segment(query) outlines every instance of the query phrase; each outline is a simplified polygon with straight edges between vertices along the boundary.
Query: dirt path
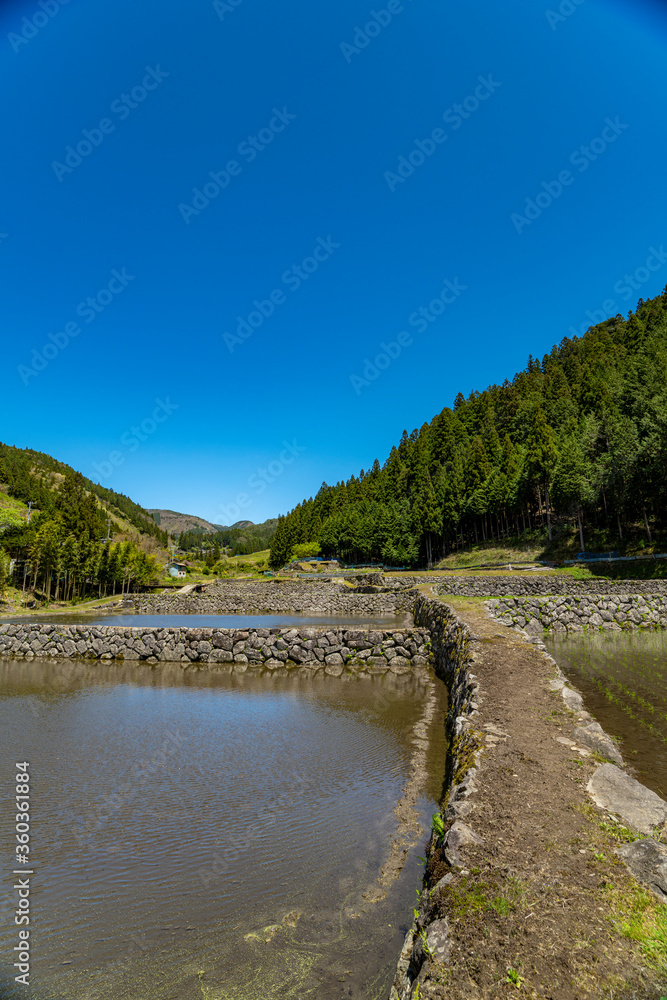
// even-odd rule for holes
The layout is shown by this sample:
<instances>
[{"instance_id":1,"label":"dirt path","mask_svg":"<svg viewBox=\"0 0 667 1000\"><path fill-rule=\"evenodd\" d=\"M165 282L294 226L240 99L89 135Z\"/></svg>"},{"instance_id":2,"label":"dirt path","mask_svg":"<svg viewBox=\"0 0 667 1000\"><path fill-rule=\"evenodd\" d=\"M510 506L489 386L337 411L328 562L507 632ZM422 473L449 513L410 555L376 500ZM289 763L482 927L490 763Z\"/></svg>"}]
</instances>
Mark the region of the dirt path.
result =
<instances>
[{"instance_id":1,"label":"dirt path","mask_svg":"<svg viewBox=\"0 0 667 1000\"><path fill-rule=\"evenodd\" d=\"M479 639L475 671L480 683L479 716L476 720L485 745L475 782L479 789L471 796L472 810L464 820L484 841L461 849L466 867L455 873L452 882L432 895L436 916L448 918L452 948L449 966L427 961L419 978L419 998L490 998L522 996L555 1000L646 998L656 1000L667 995L667 908L637 884L613 851L621 842L635 837L591 804L584 788L598 763L592 753L567 746L581 715L568 710L559 694L548 689L555 672L541 653L515 633L486 617L482 601L445 599Z\"/></svg>"}]
</instances>

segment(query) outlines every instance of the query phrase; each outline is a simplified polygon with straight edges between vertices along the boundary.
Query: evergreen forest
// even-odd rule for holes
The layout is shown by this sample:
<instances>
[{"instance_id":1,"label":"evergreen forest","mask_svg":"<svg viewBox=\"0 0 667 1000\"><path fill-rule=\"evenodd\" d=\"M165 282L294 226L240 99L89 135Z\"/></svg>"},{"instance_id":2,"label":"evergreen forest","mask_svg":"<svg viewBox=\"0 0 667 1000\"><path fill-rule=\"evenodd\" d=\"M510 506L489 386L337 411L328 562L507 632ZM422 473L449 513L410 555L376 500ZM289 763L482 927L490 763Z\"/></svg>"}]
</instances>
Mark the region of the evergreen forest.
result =
<instances>
[{"instance_id":1,"label":"evergreen forest","mask_svg":"<svg viewBox=\"0 0 667 1000\"><path fill-rule=\"evenodd\" d=\"M318 493L279 518L271 545L270 565L277 568L288 562L296 545L318 542L322 554L351 563L373 562L393 566L430 566L453 550L483 541L543 536L546 555L561 539L570 538L574 552L600 546L626 551L628 545L649 548L667 541L667 287L659 297L639 302L626 318L619 314L591 328L581 337L565 338L540 360L530 356L525 368L508 381L457 398L421 428L402 435L382 466L376 458L370 468L334 485L323 483Z\"/></svg>"},{"instance_id":2,"label":"evergreen forest","mask_svg":"<svg viewBox=\"0 0 667 1000\"><path fill-rule=\"evenodd\" d=\"M0 590L5 586L13 560L17 586L41 589L47 600L70 600L88 595L100 596L148 583L158 577L159 569L156 557L147 552L146 548L160 549L168 544L167 536L147 513L127 497L94 483L66 465L45 454L0 444L0 507ZM30 517L24 513L29 505ZM123 540L113 541L119 534Z\"/></svg>"}]
</instances>

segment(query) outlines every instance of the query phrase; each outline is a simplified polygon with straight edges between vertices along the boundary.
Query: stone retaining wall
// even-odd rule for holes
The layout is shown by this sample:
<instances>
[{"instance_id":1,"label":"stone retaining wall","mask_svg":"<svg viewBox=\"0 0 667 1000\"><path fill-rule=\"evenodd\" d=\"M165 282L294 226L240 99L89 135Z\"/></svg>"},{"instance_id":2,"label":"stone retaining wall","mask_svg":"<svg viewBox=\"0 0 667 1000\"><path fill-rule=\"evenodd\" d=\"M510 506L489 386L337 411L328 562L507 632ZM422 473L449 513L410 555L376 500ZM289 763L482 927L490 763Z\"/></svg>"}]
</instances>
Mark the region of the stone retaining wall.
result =
<instances>
[{"instance_id":1,"label":"stone retaining wall","mask_svg":"<svg viewBox=\"0 0 667 1000\"><path fill-rule=\"evenodd\" d=\"M253 629L175 628L36 624L6 625L0 625L0 656L25 657L116 659L150 662L179 662L186 667L192 664L210 664L212 669L221 669L225 664L235 671L243 672L251 665L273 670L300 666L338 676L346 669L358 672L405 674L413 667L424 667L430 662L430 638L427 629L380 630L339 628L257 628Z\"/></svg>"},{"instance_id":2,"label":"stone retaining wall","mask_svg":"<svg viewBox=\"0 0 667 1000\"><path fill-rule=\"evenodd\" d=\"M471 669L475 661L474 639L468 627L458 619L450 607L438 601L418 595L414 610L415 622L430 632L435 672L449 687L449 708L445 724L448 748L446 761L444 811L439 818L443 824L445 851L450 865L457 862L456 848L466 828L459 819L467 813L466 800L475 788L474 779L476 772L477 755L483 747L472 720L477 713L478 683ZM446 959L449 947L447 919L433 919L430 890L434 888L425 877L425 891L421 893L418 914L406 936L389 1000L407 1000L412 994L413 984L427 955L426 945L430 954L441 962ZM436 849L436 840L432 834L427 851L428 859Z\"/></svg>"},{"instance_id":3,"label":"stone retaining wall","mask_svg":"<svg viewBox=\"0 0 667 1000\"><path fill-rule=\"evenodd\" d=\"M667 580L620 580L616 581L600 579L578 580L563 575L535 573L527 571L510 576L484 577L451 577L438 582L435 586L435 592L442 595L500 597L509 596L588 595L616 595L631 592L636 594L653 595L667 595Z\"/></svg>"},{"instance_id":4,"label":"stone retaining wall","mask_svg":"<svg viewBox=\"0 0 667 1000\"><path fill-rule=\"evenodd\" d=\"M133 595L127 602L135 612L151 614L176 614L273 613L298 612L351 615L377 615L411 611L416 593L413 589L394 590L385 592L357 593L342 583L309 582L302 583L282 582L234 582L209 585L205 594L169 595Z\"/></svg>"},{"instance_id":5,"label":"stone retaining wall","mask_svg":"<svg viewBox=\"0 0 667 1000\"><path fill-rule=\"evenodd\" d=\"M472 669L485 656L480 641L447 605L420 595L415 602L414 617L417 625L430 630L434 669L450 688L450 703L445 725L448 743L443 802L426 850L427 864L415 918L406 936L390 994L390 1000L415 1000L417 993L415 982L427 958L446 966L451 956L450 928L447 917L440 916L442 909L433 905L433 897L455 881L458 873L466 874L465 845L483 843L469 824L469 815L474 809L482 755L488 752L490 742L508 735L495 723L481 724L479 707L484 705L484 693ZM649 835L667 827L667 803L623 771L623 760L615 743L583 708L583 697L569 686L552 657L548 655L541 637L524 633L525 639L540 650L557 675L548 683L551 690L559 693L566 708L576 714L575 741L611 762L598 765L586 787L594 803L646 837L616 850L636 877L667 903L667 848ZM626 598L640 616L648 601L639 595ZM450 870L441 877L436 862L443 858ZM529 606L559 603L534 599ZM562 741L574 747L576 742L563 737ZM516 785L507 794L516 797ZM511 600L489 604L511 604Z\"/></svg>"},{"instance_id":6,"label":"stone retaining wall","mask_svg":"<svg viewBox=\"0 0 667 1000\"><path fill-rule=\"evenodd\" d=\"M651 596L646 597L640 594L616 593L613 597L601 596L582 597L570 596L547 598L534 597L526 598L507 597L501 600L491 600L486 605L491 615L506 625L519 627L534 635L545 630L555 631L581 631L585 628L612 630L667 627L667 597Z\"/></svg>"}]
</instances>

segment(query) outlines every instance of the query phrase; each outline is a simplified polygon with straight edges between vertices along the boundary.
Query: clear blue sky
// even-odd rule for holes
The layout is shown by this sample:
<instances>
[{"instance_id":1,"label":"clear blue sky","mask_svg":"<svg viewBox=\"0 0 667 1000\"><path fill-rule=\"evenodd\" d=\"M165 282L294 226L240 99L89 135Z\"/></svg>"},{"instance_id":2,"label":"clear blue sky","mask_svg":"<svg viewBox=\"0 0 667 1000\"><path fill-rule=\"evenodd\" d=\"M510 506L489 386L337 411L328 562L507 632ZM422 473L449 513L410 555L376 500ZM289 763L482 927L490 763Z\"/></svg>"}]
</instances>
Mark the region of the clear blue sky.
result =
<instances>
[{"instance_id":1,"label":"clear blue sky","mask_svg":"<svg viewBox=\"0 0 667 1000\"><path fill-rule=\"evenodd\" d=\"M417 427L462 393L500 382L573 331L660 292L667 282L667 213L665 99L667 92L667 16L664 5L634 0L515 0L511 5L485 0L454 5L437 0L338 0L334 3L202 0L24 1L0 6L0 47L3 199L0 208L0 279L2 283L2 441L47 452L144 505L188 511L221 523L274 516L317 490L385 457L404 429Z\"/></svg>"}]
</instances>

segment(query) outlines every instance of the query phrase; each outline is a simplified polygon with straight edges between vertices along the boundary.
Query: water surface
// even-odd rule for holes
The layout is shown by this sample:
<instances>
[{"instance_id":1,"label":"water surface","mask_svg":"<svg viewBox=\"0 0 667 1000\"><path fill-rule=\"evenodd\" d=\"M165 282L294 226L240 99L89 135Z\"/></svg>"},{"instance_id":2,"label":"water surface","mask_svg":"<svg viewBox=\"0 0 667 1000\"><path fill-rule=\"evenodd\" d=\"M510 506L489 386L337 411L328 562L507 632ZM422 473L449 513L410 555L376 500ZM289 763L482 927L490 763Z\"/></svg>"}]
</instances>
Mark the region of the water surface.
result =
<instances>
[{"instance_id":1,"label":"water surface","mask_svg":"<svg viewBox=\"0 0 667 1000\"><path fill-rule=\"evenodd\" d=\"M123 614L119 613L101 614L64 613L63 614L5 617L0 618L0 623L19 624L61 624L110 625L128 627L204 627L237 629L318 626L339 627L402 628L412 626L412 617L408 615L347 616L341 615L273 614Z\"/></svg>"},{"instance_id":2,"label":"water surface","mask_svg":"<svg viewBox=\"0 0 667 1000\"><path fill-rule=\"evenodd\" d=\"M667 631L632 631L583 634L551 635L545 641L550 652L567 675L584 695L586 707L608 733L619 738L621 751L626 762L636 769L639 779L667 800Z\"/></svg>"},{"instance_id":3,"label":"water surface","mask_svg":"<svg viewBox=\"0 0 667 1000\"><path fill-rule=\"evenodd\" d=\"M439 795L443 771L443 690L426 676L338 679L325 676L189 673L168 666L155 670L140 665L0 660L0 740L4 796L11 794L14 760L30 760L33 788L32 987L13 987L8 960L16 937L10 921L16 903L7 880L3 888L1 996L41 1000L266 1000L273 998L386 998L411 912L426 835L402 827L394 810L415 771L426 765L430 778L416 790L414 818L425 831ZM392 837L407 851L405 866L396 879L382 883L380 871L392 858ZM6 807L0 818L7 873L12 869L13 816Z\"/></svg>"}]
</instances>

